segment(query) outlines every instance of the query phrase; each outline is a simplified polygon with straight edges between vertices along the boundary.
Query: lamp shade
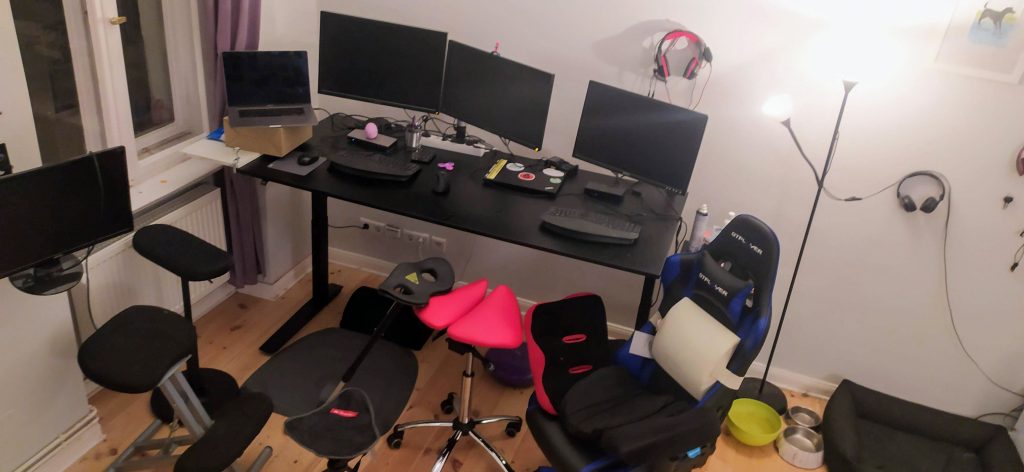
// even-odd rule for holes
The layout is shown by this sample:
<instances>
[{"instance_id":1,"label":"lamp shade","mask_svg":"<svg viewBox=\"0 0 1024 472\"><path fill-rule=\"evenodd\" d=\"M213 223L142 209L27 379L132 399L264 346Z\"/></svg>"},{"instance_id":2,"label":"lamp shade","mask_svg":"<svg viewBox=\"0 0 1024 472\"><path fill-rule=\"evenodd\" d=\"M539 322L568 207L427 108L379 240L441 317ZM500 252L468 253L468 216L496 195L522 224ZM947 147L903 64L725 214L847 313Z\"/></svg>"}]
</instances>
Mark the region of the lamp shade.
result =
<instances>
[{"instance_id":1,"label":"lamp shade","mask_svg":"<svg viewBox=\"0 0 1024 472\"><path fill-rule=\"evenodd\" d=\"M792 101L790 95L780 94L768 98L762 107L762 111L765 115L779 120L783 120L789 118L792 111Z\"/></svg>"}]
</instances>

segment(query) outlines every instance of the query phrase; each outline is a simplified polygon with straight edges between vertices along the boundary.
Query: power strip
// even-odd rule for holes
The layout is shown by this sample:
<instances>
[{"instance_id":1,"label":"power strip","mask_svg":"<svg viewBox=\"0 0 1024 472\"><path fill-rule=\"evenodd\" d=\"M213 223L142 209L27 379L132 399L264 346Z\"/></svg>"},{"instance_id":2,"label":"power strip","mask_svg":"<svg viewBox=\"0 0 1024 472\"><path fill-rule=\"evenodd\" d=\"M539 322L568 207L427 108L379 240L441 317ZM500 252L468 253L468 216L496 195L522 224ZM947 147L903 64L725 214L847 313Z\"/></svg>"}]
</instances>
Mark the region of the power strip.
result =
<instances>
[{"instance_id":1,"label":"power strip","mask_svg":"<svg viewBox=\"0 0 1024 472\"><path fill-rule=\"evenodd\" d=\"M452 141L445 140L438 136L431 135L431 136L421 138L421 145L433 148L481 157L490 150L479 148L469 145L451 142Z\"/></svg>"}]
</instances>

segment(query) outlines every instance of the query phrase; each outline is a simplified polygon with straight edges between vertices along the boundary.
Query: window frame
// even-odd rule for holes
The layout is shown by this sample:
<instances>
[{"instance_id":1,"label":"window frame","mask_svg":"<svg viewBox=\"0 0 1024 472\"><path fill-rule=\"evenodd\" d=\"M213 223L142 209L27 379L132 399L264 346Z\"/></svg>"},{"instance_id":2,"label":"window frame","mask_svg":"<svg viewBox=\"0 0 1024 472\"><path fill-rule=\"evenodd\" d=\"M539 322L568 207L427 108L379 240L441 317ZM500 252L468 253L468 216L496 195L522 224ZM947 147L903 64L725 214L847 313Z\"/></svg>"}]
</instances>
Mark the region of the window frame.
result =
<instances>
[{"instance_id":1,"label":"window frame","mask_svg":"<svg viewBox=\"0 0 1024 472\"><path fill-rule=\"evenodd\" d=\"M134 132L120 28L110 22L119 15L116 0L82 0L85 6L87 27L92 44L92 54L95 73L99 113L103 121L102 132L106 145L124 145L127 151L130 182L134 185L168 170L187 159L179 150L177 144L205 135L208 125L202 44L200 37L198 2L174 0L162 0L165 38L175 114L174 122L136 137ZM162 142L156 150L151 148Z\"/></svg>"}]
</instances>

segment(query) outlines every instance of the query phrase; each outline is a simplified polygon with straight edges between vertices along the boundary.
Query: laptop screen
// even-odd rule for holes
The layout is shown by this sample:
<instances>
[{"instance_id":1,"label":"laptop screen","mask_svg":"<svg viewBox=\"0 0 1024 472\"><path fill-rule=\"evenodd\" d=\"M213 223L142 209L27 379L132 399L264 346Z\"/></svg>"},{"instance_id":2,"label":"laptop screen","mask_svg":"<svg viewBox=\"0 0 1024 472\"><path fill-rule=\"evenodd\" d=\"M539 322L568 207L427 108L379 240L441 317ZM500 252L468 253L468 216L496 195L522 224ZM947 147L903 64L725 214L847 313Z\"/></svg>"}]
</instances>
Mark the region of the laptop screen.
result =
<instances>
[{"instance_id":1,"label":"laptop screen","mask_svg":"<svg viewBox=\"0 0 1024 472\"><path fill-rule=\"evenodd\" d=\"M307 54L305 51L228 51L223 53L224 72L227 102L230 107L253 107L275 105L301 105L310 104L310 91Z\"/></svg>"}]
</instances>

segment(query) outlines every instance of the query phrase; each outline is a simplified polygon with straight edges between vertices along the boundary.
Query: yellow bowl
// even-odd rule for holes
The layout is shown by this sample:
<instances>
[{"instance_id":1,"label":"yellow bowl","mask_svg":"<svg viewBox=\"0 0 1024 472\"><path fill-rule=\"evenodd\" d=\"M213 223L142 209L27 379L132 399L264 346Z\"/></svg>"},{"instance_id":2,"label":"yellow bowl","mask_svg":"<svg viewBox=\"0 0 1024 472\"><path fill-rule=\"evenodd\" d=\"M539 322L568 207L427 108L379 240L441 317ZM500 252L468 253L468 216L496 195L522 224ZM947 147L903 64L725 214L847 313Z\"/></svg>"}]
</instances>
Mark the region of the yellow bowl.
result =
<instances>
[{"instance_id":1,"label":"yellow bowl","mask_svg":"<svg viewBox=\"0 0 1024 472\"><path fill-rule=\"evenodd\" d=\"M751 446L762 446L772 443L782 431L783 423L779 414L770 406L757 400L745 398L741 398L734 401L727 416L726 423L731 434L742 443Z\"/></svg>"}]
</instances>

